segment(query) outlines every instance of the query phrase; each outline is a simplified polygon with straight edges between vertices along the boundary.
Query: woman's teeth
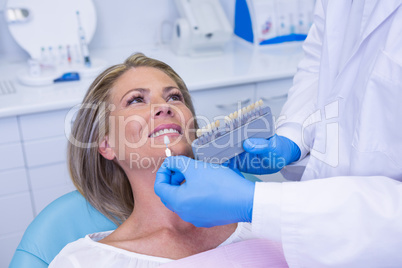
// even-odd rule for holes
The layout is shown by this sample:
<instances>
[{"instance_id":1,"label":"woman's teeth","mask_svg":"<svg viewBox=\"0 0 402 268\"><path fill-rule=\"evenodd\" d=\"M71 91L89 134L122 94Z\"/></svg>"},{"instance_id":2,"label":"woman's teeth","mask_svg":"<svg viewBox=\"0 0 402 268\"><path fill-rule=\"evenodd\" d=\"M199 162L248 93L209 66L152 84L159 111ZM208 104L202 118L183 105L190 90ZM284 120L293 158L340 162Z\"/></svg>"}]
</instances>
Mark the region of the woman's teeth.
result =
<instances>
[{"instance_id":1,"label":"woman's teeth","mask_svg":"<svg viewBox=\"0 0 402 268\"><path fill-rule=\"evenodd\" d=\"M169 133L175 133L180 134L179 131L178 131L174 129L165 129L161 130L150 135L151 138L155 138L161 135Z\"/></svg>"}]
</instances>

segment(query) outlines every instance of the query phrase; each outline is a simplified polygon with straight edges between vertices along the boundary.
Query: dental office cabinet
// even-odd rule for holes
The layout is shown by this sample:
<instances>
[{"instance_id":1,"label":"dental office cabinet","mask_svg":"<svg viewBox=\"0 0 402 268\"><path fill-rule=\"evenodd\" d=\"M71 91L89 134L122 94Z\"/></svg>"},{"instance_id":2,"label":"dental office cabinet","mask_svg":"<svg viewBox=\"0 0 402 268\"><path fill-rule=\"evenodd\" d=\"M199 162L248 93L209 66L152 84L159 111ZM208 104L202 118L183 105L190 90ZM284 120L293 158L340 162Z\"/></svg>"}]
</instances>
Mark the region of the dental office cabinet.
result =
<instances>
[{"instance_id":1,"label":"dental office cabinet","mask_svg":"<svg viewBox=\"0 0 402 268\"><path fill-rule=\"evenodd\" d=\"M101 67L94 71L99 72L108 66L120 63L132 53L142 52L146 55L166 62L184 79L191 94L200 126L208 124L217 116L225 116L260 99L271 108L273 115L277 117L285 101L299 62L303 55L300 41L257 48L232 36L221 54L195 57L179 55L160 37L161 22L168 20L172 21L179 15L172 1L160 0L127 2L122 0L118 3L109 3L97 0L93 0L97 14L97 27L91 42L88 37L91 58L95 66L98 60ZM4 39L0 46L0 230L0 267L7 267L18 244L26 228L37 214L52 201L66 193L75 190L69 177L66 160L67 137L75 112L70 110L81 102L94 77L84 76L78 81L73 81L31 86L22 83L18 76L27 63L27 54L20 48L0 22L0 39ZM235 1L220 1L232 27L234 23ZM156 21L148 23L150 28L129 26L142 24L145 15L135 12L136 16L129 10L146 10L157 6L161 7L154 12L148 13L147 19ZM263 180L283 180L279 175L259 178ZM122 24L115 20L120 15L130 20ZM130 6L119 11L117 6ZM129 39L131 35L142 37Z\"/></svg>"}]
</instances>

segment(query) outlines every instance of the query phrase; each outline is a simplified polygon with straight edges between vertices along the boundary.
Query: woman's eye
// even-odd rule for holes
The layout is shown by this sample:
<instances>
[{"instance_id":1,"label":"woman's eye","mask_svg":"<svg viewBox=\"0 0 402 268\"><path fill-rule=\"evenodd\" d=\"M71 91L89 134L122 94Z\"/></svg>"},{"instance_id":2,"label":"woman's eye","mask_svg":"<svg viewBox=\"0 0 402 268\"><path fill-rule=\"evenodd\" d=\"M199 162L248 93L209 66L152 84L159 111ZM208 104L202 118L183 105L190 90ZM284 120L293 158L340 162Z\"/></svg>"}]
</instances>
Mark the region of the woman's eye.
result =
<instances>
[{"instance_id":1,"label":"woman's eye","mask_svg":"<svg viewBox=\"0 0 402 268\"><path fill-rule=\"evenodd\" d=\"M181 95L177 94L172 94L174 95L169 96L168 101L182 101L182 99L183 99Z\"/></svg>"},{"instance_id":2,"label":"woman's eye","mask_svg":"<svg viewBox=\"0 0 402 268\"><path fill-rule=\"evenodd\" d=\"M141 97L134 97L128 100L128 104L143 103L144 101L145 100Z\"/></svg>"}]
</instances>

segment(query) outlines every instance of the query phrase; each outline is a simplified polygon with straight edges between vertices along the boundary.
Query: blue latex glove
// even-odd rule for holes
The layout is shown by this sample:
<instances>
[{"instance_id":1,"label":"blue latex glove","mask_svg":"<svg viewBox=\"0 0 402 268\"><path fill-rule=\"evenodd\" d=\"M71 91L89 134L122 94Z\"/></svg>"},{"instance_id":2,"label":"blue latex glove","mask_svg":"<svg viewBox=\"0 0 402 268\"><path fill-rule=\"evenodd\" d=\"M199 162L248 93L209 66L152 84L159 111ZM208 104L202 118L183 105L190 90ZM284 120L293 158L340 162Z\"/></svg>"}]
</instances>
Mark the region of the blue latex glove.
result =
<instances>
[{"instance_id":1,"label":"blue latex glove","mask_svg":"<svg viewBox=\"0 0 402 268\"><path fill-rule=\"evenodd\" d=\"M301 154L299 147L294 142L287 138L279 135L275 135L268 139L256 138L251 138L244 141L243 146L245 152L231 159L227 162L224 165L234 169L238 169L242 172L256 174L270 174L278 172L285 166L299 159Z\"/></svg>"},{"instance_id":2,"label":"blue latex glove","mask_svg":"<svg viewBox=\"0 0 402 268\"><path fill-rule=\"evenodd\" d=\"M194 160L184 156L167 157L157 173L154 187L155 193L159 196L166 207L175 212L185 221L189 222L198 227L209 227L239 222L251 222L255 184L247 180L239 173L227 167L216 165ZM185 182L181 184L184 178Z\"/></svg>"}]
</instances>

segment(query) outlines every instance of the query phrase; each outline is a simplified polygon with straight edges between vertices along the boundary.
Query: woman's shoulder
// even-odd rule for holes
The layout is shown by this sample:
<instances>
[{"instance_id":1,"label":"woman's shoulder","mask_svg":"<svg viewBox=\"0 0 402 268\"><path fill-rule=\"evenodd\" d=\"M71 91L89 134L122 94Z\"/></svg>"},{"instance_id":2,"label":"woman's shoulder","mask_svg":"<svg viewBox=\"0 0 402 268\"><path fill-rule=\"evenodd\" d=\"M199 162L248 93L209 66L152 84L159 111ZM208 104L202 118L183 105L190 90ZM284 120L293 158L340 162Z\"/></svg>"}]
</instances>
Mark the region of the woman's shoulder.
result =
<instances>
[{"instance_id":1,"label":"woman's shoulder","mask_svg":"<svg viewBox=\"0 0 402 268\"><path fill-rule=\"evenodd\" d=\"M86 236L68 244L60 251L58 255L54 258L49 267L74 267L73 264L82 259L86 256L90 258L94 255L98 254L100 250L93 244L97 242L96 241L100 240L100 237L105 237L113 231L109 231L107 232L103 232L86 235ZM93 241L92 237L95 238Z\"/></svg>"},{"instance_id":2,"label":"woman's shoulder","mask_svg":"<svg viewBox=\"0 0 402 268\"><path fill-rule=\"evenodd\" d=\"M65 246L50 264L50 268L55 267L59 268L70 267L96 267L100 266L113 267L120 267L130 265L130 267L155 267L163 263L169 262L170 260L131 252L101 243L97 242L109 235L112 231L107 232L96 233L88 235L84 238L79 239Z\"/></svg>"}]
</instances>

